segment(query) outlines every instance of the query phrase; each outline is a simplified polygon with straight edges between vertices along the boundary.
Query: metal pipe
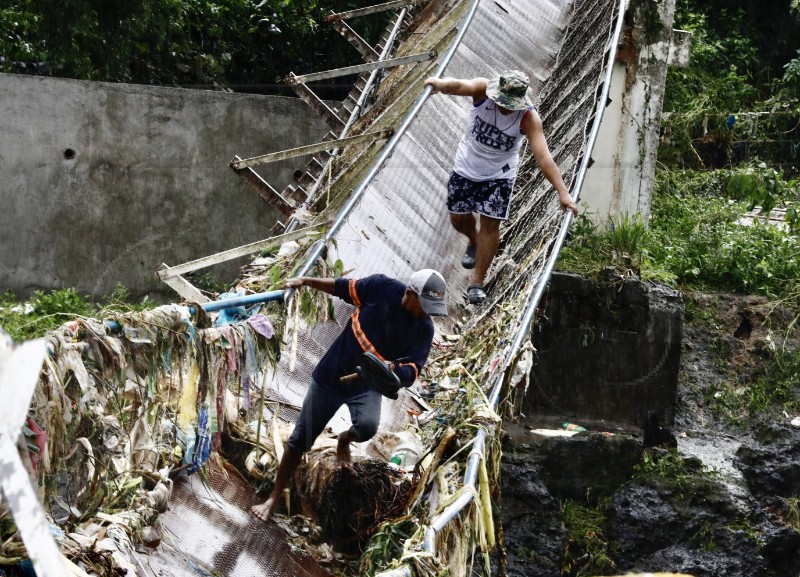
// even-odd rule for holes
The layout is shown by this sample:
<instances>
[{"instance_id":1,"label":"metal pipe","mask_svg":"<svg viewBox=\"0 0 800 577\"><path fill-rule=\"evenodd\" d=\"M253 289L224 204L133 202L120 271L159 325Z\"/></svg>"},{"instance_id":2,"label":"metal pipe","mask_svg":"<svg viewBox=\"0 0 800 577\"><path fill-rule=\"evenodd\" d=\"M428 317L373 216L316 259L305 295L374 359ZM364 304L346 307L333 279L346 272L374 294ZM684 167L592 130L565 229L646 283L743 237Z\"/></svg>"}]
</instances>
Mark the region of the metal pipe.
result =
<instances>
[{"instance_id":1,"label":"metal pipe","mask_svg":"<svg viewBox=\"0 0 800 577\"><path fill-rule=\"evenodd\" d=\"M284 300L287 291L281 290L277 290L254 294L209 302L199 305L205 312L213 312L225 309L262 303L271 301ZM111 320L107 320L103 323L109 331L116 334L122 331L122 326L119 322ZM186 310L191 314L197 314L197 307L186 306Z\"/></svg>"},{"instance_id":2,"label":"metal pipe","mask_svg":"<svg viewBox=\"0 0 800 577\"><path fill-rule=\"evenodd\" d=\"M568 230L572 217L572 211L566 210L559 232L553 244L549 258L530 299L502 367L498 374L488 399L490 407L494 409L498 405L504 375L528 334L532 320L551 275ZM604 80L602 93L598 99L595 120L586 143L585 150L573 188L574 198L577 202L588 165L590 153L596 140L608 96L616 51L622 29L623 19L627 0L620 0L619 12L608 58L608 66ZM435 553L435 533L438 527L443 527L462 510L454 508L455 502L432 520L425 537L425 550ZM487 432L482 427L476 435L476 446L481 441L481 448ZM465 486L467 483L467 476L470 472L469 468L473 461L474 453L470 458L465 476ZM462 509L471 501L471 497L462 504ZM428 532L432 532L430 538Z\"/></svg>"},{"instance_id":3,"label":"metal pipe","mask_svg":"<svg viewBox=\"0 0 800 577\"><path fill-rule=\"evenodd\" d=\"M436 534L440 531L474 499L474 489L476 485L480 462L484 458L485 440L487 434L486 430L481 428L477 432L473 442L473 447L467 463L461 495L440 513L432 519L425 533L423 546L426 551L435 555L436 551L435 539Z\"/></svg>"},{"instance_id":4,"label":"metal pipe","mask_svg":"<svg viewBox=\"0 0 800 577\"><path fill-rule=\"evenodd\" d=\"M335 141L325 141L321 143L303 146L257 156L245 159L238 158L234 158L229 164L233 169L238 170L258 165L275 162L286 159L332 150L337 150L341 147L364 142L371 142L381 140L388 140L392 133L391 129L379 130L381 131L370 132L351 137L341 138Z\"/></svg>"},{"instance_id":5,"label":"metal pipe","mask_svg":"<svg viewBox=\"0 0 800 577\"><path fill-rule=\"evenodd\" d=\"M303 238L306 234L318 232L324 223L319 224L251 243L171 267L163 264L157 273L160 278L164 280L203 268L255 253L279 247L286 242Z\"/></svg>"},{"instance_id":6,"label":"metal pipe","mask_svg":"<svg viewBox=\"0 0 800 577\"><path fill-rule=\"evenodd\" d=\"M330 22L348 19L356 17L390 10L402 6L408 6L417 3L422 0L395 0L386 3L339 13L331 14L326 16L325 20Z\"/></svg>"},{"instance_id":7,"label":"metal pipe","mask_svg":"<svg viewBox=\"0 0 800 577\"><path fill-rule=\"evenodd\" d=\"M369 71L378 70L432 59L436 57L436 51L431 50L427 52L389 59L381 59L363 64L351 66L315 73L311 73L299 76L290 76L286 81L291 85L316 81L331 78L335 78L354 74L358 74Z\"/></svg>"},{"instance_id":8,"label":"metal pipe","mask_svg":"<svg viewBox=\"0 0 800 577\"><path fill-rule=\"evenodd\" d=\"M284 300L285 290L276 290L266 292L220 300L202 304L201 307L205 312L212 312L239 306L246 306L266 302L280 300ZM190 312L197 312L191 306Z\"/></svg>"}]
</instances>

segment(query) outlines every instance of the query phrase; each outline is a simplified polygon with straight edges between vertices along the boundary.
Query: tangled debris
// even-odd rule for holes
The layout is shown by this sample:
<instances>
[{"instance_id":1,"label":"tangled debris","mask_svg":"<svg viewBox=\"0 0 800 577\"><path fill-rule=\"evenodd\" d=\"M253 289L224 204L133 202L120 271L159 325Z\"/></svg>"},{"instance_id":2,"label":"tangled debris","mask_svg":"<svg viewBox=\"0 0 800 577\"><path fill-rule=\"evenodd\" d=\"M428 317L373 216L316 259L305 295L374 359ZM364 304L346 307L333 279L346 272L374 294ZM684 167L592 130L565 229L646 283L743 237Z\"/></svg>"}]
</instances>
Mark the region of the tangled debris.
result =
<instances>
[{"instance_id":1,"label":"tangled debris","mask_svg":"<svg viewBox=\"0 0 800 577\"><path fill-rule=\"evenodd\" d=\"M411 483L403 475L383 462L371 459L353 461L352 466L342 467L329 457L313 464L321 470L320 476L326 479L317 497L318 522L322 528L322 536L338 550L349 553L360 553L368 540L384 520L397 517L403 514Z\"/></svg>"},{"instance_id":2,"label":"tangled debris","mask_svg":"<svg viewBox=\"0 0 800 577\"><path fill-rule=\"evenodd\" d=\"M212 449L219 446L222 433L234 435L243 429L228 426L245 415L254 414L252 399L260 398L263 385L256 377L279 358L274 329L265 315L253 314L239 323L213 327L202 313L193 322L189 306L169 305L142 312L114 316L104 320L77 319L46 335L48 353L31 405L21 453L31 478L36 480L38 493L52 522L50 527L64 555L86 574L103 576L122 573L131 576L139 574L135 552L135 543L159 544L158 515L166 510L175 477L197 471L213 460ZM8 511L0 509L0 566L19 568L28 558ZM253 443L257 435L247 432L243 440Z\"/></svg>"}]
</instances>

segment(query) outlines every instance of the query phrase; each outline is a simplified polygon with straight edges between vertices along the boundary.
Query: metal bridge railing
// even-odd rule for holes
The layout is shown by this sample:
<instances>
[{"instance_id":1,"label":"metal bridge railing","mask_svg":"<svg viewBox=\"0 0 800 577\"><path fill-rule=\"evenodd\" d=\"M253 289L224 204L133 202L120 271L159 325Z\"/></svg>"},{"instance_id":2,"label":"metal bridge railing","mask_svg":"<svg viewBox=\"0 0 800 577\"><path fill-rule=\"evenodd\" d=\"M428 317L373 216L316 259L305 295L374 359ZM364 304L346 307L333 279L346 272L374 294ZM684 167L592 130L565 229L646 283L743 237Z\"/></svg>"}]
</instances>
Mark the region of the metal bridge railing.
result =
<instances>
[{"instance_id":1,"label":"metal bridge railing","mask_svg":"<svg viewBox=\"0 0 800 577\"><path fill-rule=\"evenodd\" d=\"M537 309L553 271L573 216L571 210L566 210L560 225L558 234L553 242L549 257L525 309L501 368L496 375L488 399L491 410L497 409L503 381L507 372L513 367L513 363L527 338ZM476 433L468 459L460 496L439 514L432 519L425 533L424 548L426 552L436 556L436 535L462 512L474 499L480 462L485 456L485 443L489 430L482 426ZM606 56L606 70L601 91L596 100L596 112L572 189L573 198L577 203L590 161L590 155L596 141L609 93L614 63L623 25L623 18L627 4L627 0L620 0L615 27ZM377 577L411 577L410 568L406 566L380 573ZM466 28L473 13L471 12L462 30Z\"/></svg>"},{"instance_id":2,"label":"metal bridge railing","mask_svg":"<svg viewBox=\"0 0 800 577\"><path fill-rule=\"evenodd\" d=\"M327 244L334 239L354 209L362 199L369 185L379 173L432 93L432 87L426 87L414 104L367 174L337 214L323 238L317 241L296 274L300 276L307 274L322 255ZM497 406L505 374L511 368L529 333L534 316L551 275L572 219L572 212L567 210L561 221L558 233L554 241L542 273L527 303L500 371L496 374L488 400L493 411ZM466 467L463 485L459 497L442 512L431 520L424 537L424 550L436 556L435 536L462 512L474 498L480 462L485 456L485 443L489 430L484 427L476 433ZM590 160L590 155L595 143L608 97L616 50L622 31L623 17L627 4L627 0L620 0L613 34L606 54L606 69L601 91L596 100L596 109L591 130L584 147L582 157L572 188L572 194L577 203ZM456 52L478 9L481 0L473 0L471 5L448 52L444 55L433 76L441 77ZM411 576L410 569L406 566L380 573L378 577L390 577ZM287 301L291 296L291 291L287 295Z\"/></svg>"}]
</instances>

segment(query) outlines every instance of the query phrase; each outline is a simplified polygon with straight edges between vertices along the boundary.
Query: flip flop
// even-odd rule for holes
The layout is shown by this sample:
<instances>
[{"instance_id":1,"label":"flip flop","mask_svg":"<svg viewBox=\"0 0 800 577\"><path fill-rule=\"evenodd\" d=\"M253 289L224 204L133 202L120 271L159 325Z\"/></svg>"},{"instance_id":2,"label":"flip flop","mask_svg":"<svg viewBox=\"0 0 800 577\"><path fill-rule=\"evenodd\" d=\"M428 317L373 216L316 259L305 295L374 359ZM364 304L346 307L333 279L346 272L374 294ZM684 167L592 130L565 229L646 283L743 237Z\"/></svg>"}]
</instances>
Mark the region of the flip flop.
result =
<instances>
[{"instance_id":1,"label":"flip flop","mask_svg":"<svg viewBox=\"0 0 800 577\"><path fill-rule=\"evenodd\" d=\"M461 260L462 267L466 269L472 269L475 267L476 245L468 245L468 246Z\"/></svg>"},{"instance_id":2,"label":"flip flop","mask_svg":"<svg viewBox=\"0 0 800 577\"><path fill-rule=\"evenodd\" d=\"M469 304L480 304L484 302L486 298L486 293L481 285L470 285L467 289L467 296Z\"/></svg>"}]
</instances>

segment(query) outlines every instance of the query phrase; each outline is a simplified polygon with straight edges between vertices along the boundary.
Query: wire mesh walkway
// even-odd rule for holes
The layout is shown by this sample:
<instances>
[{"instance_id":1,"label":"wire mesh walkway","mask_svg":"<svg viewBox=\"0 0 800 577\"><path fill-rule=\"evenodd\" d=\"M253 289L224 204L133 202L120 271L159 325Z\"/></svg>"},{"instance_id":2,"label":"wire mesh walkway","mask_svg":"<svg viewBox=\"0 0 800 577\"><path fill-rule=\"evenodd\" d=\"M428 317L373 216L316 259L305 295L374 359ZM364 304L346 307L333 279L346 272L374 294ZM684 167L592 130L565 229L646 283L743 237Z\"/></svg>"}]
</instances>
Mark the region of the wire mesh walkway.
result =
<instances>
[{"instance_id":1,"label":"wire mesh walkway","mask_svg":"<svg viewBox=\"0 0 800 577\"><path fill-rule=\"evenodd\" d=\"M436 49L447 66L420 62L396 68L384 76L374 105L353 126L352 135L391 127L398 131L383 150L370 144L348 148L332 164L303 224L332 224L323 238L300 241L295 252L256 260L244 270L240 287L261 292L296 270L318 275L359 277L378 272L401 279L420 268L438 268L448 281L450 316L436 324L435 351L420 381L451 382L443 397L425 401L412 391L402 391L400 402L384 402L380 430L397 431L408 425L409 409L431 408L422 436L431 449L449 427L464 439L469 463L450 462L437 501L417 497L412 504L426 524L408 540L400 574L428 575L446 566L453 575L465 575L475 545L491 546L486 488L476 488L475 478L495 482L497 414L513 411L514 385L525 380L526 343L532 309L552 262L553 243L563 239L569 219L559 212L557 196L528 155L521 164L510 220L502 230L502 245L488 278L489 299L477 309L464 305L467 277L459 262L466 243L452 230L445 207L446 183L469 110L468 99L431 94L422 90L422 79L435 73L458 77L493 76L512 67L529 72L550 148L572 194L577 196L588 159L587 147L601 111L624 3L604 0L529 0L465 0L427 3L405 35L396 56ZM258 427L274 414L289 424L295 419L314 366L339 332L351 310L343 303L333 303L334 322L322 322L328 314L327 300L298 293L273 320L284 345L275 370L256 371L275 350L255 344L273 330L264 319L218 328L187 319L185 309L174 305L157 312L118 318L123 335L108 335L102 324L88 320L74 321L49 338L51 353L34 400L35 417L50 432L49 458L78 463L61 481L75 484L77 504L88 473L100 474L114 491L114 503L129 502L137 511L103 517L103 522L130 528L132 515L139 524L166 504L158 503L172 482L156 468L170 458L182 420L198 416L193 403L202 396L206 419L242 431L247 443L261 444L263 428L254 433L248 428L259 397L267 400ZM170 531L163 549L143 565L139 556L129 570L152 574L195 575L223 569L230 575L325 575L325 570L305 564L282 545L275 525L255 531L247 512L250 497L240 484L213 476L207 486L193 479L181 485L163 523ZM83 408L91 407L100 425L104 453L71 449L67 430L77 435ZM330 422L334 433L350 427L344 408ZM135 554L124 531L115 533L116 550ZM127 435L131 464L121 467L119 439ZM195 453L212 449L206 426ZM67 502L60 508L66 519L82 512ZM279 444L277 419L268 443L274 451ZM112 401L125 406L131 415L113 414Z\"/></svg>"}]
</instances>

